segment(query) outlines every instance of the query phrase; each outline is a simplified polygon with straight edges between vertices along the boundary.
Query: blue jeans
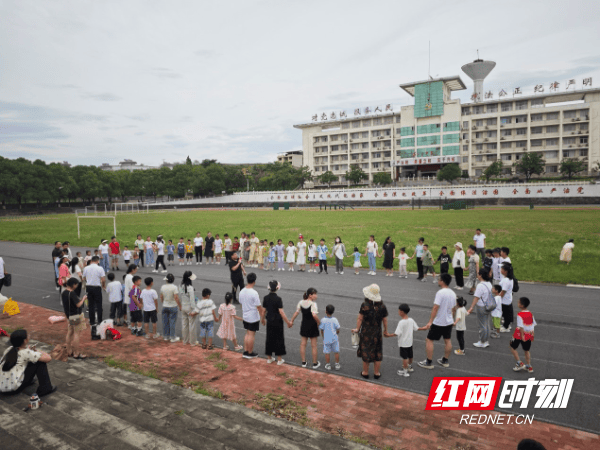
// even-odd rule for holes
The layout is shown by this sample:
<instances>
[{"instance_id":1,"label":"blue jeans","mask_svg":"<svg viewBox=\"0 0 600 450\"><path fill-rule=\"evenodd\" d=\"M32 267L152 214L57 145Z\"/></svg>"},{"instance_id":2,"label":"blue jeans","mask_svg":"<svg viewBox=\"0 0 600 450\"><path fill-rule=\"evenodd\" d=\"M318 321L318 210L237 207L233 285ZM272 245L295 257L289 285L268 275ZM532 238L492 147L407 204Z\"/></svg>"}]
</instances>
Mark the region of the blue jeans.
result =
<instances>
[{"instance_id":1,"label":"blue jeans","mask_svg":"<svg viewBox=\"0 0 600 450\"><path fill-rule=\"evenodd\" d=\"M375 254L371 253L368 253L368 259L369 267L370 271L376 271L376 259Z\"/></svg>"},{"instance_id":2,"label":"blue jeans","mask_svg":"<svg viewBox=\"0 0 600 450\"><path fill-rule=\"evenodd\" d=\"M102 258L100 261L101 267L104 269L105 273L108 273L109 269L109 258L110 258L109 254L103 254L105 253L102 254Z\"/></svg>"},{"instance_id":3,"label":"blue jeans","mask_svg":"<svg viewBox=\"0 0 600 450\"><path fill-rule=\"evenodd\" d=\"M164 337L174 339L176 336L176 324L178 313L178 307L177 306L173 307L163 307L162 312L163 334Z\"/></svg>"}]
</instances>

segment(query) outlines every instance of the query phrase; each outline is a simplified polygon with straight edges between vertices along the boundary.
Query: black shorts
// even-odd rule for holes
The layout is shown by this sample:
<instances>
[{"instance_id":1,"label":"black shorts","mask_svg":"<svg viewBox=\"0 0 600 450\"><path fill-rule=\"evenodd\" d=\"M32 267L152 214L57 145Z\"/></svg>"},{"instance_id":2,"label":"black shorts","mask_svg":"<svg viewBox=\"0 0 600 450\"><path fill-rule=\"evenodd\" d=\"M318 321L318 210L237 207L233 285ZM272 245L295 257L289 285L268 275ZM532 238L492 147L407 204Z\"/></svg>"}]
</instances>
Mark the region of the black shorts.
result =
<instances>
[{"instance_id":1,"label":"black shorts","mask_svg":"<svg viewBox=\"0 0 600 450\"><path fill-rule=\"evenodd\" d=\"M144 323L157 323L157 311L155 310L153 311L143 311L143 317Z\"/></svg>"},{"instance_id":2,"label":"black shorts","mask_svg":"<svg viewBox=\"0 0 600 450\"><path fill-rule=\"evenodd\" d=\"M434 341L436 341L443 337L443 339L451 339L453 325L452 324L445 326L440 326L432 324L427 336L427 339Z\"/></svg>"},{"instance_id":3,"label":"black shorts","mask_svg":"<svg viewBox=\"0 0 600 450\"><path fill-rule=\"evenodd\" d=\"M143 318L142 311L138 310L136 310L130 312L130 322L133 323L141 323L143 322Z\"/></svg>"},{"instance_id":4,"label":"black shorts","mask_svg":"<svg viewBox=\"0 0 600 450\"><path fill-rule=\"evenodd\" d=\"M243 322L243 326L245 330L254 332L258 332L260 323L259 321L251 323L244 321Z\"/></svg>"},{"instance_id":5,"label":"black shorts","mask_svg":"<svg viewBox=\"0 0 600 450\"><path fill-rule=\"evenodd\" d=\"M130 260L124 260L125 265L128 266L130 264Z\"/></svg>"},{"instance_id":6,"label":"black shorts","mask_svg":"<svg viewBox=\"0 0 600 450\"><path fill-rule=\"evenodd\" d=\"M309 264L310 263L315 263L317 259L316 257L308 257Z\"/></svg>"},{"instance_id":7,"label":"black shorts","mask_svg":"<svg viewBox=\"0 0 600 450\"><path fill-rule=\"evenodd\" d=\"M523 341L519 339L516 339L512 338L510 342L510 346L515 350L517 350L519 346L520 345L521 345L523 350L526 351L530 351L532 341L531 340Z\"/></svg>"},{"instance_id":8,"label":"black shorts","mask_svg":"<svg viewBox=\"0 0 600 450\"><path fill-rule=\"evenodd\" d=\"M193 259L194 255L193 253L187 253L187 259Z\"/></svg>"},{"instance_id":9,"label":"black shorts","mask_svg":"<svg viewBox=\"0 0 600 450\"><path fill-rule=\"evenodd\" d=\"M167 261L174 261L174 254L168 254L167 257Z\"/></svg>"},{"instance_id":10,"label":"black shorts","mask_svg":"<svg viewBox=\"0 0 600 450\"><path fill-rule=\"evenodd\" d=\"M185 254L183 253L178 253L178 257L179 259L183 259L185 258Z\"/></svg>"},{"instance_id":11,"label":"black shorts","mask_svg":"<svg viewBox=\"0 0 600 450\"><path fill-rule=\"evenodd\" d=\"M401 359L412 359L413 357L413 348L412 346L410 347L400 347L400 355Z\"/></svg>"}]
</instances>

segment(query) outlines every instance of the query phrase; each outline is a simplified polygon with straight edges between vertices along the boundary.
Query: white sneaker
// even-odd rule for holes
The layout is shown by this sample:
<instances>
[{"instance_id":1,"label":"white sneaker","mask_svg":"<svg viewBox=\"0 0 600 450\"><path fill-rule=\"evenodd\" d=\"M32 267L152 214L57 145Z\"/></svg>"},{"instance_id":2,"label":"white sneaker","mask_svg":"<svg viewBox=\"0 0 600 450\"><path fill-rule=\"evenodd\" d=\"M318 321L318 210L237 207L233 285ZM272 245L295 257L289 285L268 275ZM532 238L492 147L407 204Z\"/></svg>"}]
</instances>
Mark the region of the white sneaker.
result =
<instances>
[{"instance_id":1,"label":"white sneaker","mask_svg":"<svg viewBox=\"0 0 600 450\"><path fill-rule=\"evenodd\" d=\"M432 282L433 284L437 284L437 280L435 278Z\"/></svg>"},{"instance_id":2,"label":"white sneaker","mask_svg":"<svg viewBox=\"0 0 600 450\"><path fill-rule=\"evenodd\" d=\"M269 365L270 364L276 360L271 357L269 357L269 359L268 357L266 361Z\"/></svg>"},{"instance_id":3,"label":"white sneaker","mask_svg":"<svg viewBox=\"0 0 600 450\"><path fill-rule=\"evenodd\" d=\"M503 333L510 333L511 331L511 326L507 327L509 328L504 328L503 325L500 329L500 332Z\"/></svg>"},{"instance_id":4,"label":"white sneaker","mask_svg":"<svg viewBox=\"0 0 600 450\"><path fill-rule=\"evenodd\" d=\"M152 273L158 273L158 270L152 270Z\"/></svg>"},{"instance_id":5,"label":"white sneaker","mask_svg":"<svg viewBox=\"0 0 600 450\"><path fill-rule=\"evenodd\" d=\"M199 265L198 261L197 263L196 261L196 265ZM190 262L190 264L191 264L191 263Z\"/></svg>"},{"instance_id":6,"label":"white sneaker","mask_svg":"<svg viewBox=\"0 0 600 450\"><path fill-rule=\"evenodd\" d=\"M161 273L166 273L169 271L165 270L162 270Z\"/></svg>"},{"instance_id":7,"label":"white sneaker","mask_svg":"<svg viewBox=\"0 0 600 450\"><path fill-rule=\"evenodd\" d=\"M463 290L463 287L460 287L458 286L454 288L457 290Z\"/></svg>"},{"instance_id":8,"label":"white sneaker","mask_svg":"<svg viewBox=\"0 0 600 450\"><path fill-rule=\"evenodd\" d=\"M200 262L197 264L201 265L204 263Z\"/></svg>"},{"instance_id":9,"label":"white sneaker","mask_svg":"<svg viewBox=\"0 0 600 450\"><path fill-rule=\"evenodd\" d=\"M171 343L175 343L180 341L180 339L181 338L177 337L170 340Z\"/></svg>"},{"instance_id":10,"label":"white sneaker","mask_svg":"<svg viewBox=\"0 0 600 450\"><path fill-rule=\"evenodd\" d=\"M316 362L318 363L314 363L312 366L312 369L316 369L320 367L321 363L320 365L320 362Z\"/></svg>"},{"instance_id":11,"label":"white sneaker","mask_svg":"<svg viewBox=\"0 0 600 450\"><path fill-rule=\"evenodd\" d=\"M339 363L335 363L335 370L339 370L341 369L341 365Z\"/></svg>"},{"instance_id":12,"label":"white sneaker","mask_svg":"<svg viewBox=\"0 0 600 450\"><path fill-rule=\"evenodd\" d=\"M481 341L477 341L479 342L473 343L473 346L480 348L484 348L489 346L489 344L488 342L482 343Z\"/></svg>"},{"instance_id":13,"label":"white sneaker","mask_svg":"<svg viewBox=\"0 0 600 450\"><path fill-rule=\"evenodd\" d=\"M372 272L371 275L374 276L376 275L376 272Z\"/></svg>"},{"instance_id":14,"label":"white sneaker","mask_svg":"<svg viewBox=\"0 0 600 450\"><path fill-rule=\"evenodd\" d=\"M343 275L344 274L343 270L341 273L340 271L340 275Z\"/></svg>"},{"instance_id":15,"label":"white sneaker","mask_svg":"<svg viewBox=\"0 0 600 450\"><path fill-rule=\"evenodd\" d=\"M411 375L407 372L409 371L403 370L398 370L397 373L399 376L404 377L408 377Z\"/></svg>"},{"instance_id":16,"label":"white sneaker","mask_svg":"<svg viewBox=\"0 0 600 450\"><path fill-rule=\"evenodd\" d=\"M161 335L160 333L156 333L155 335L154 333L154 338L157 339L158 339L162 336Z\"/></svg>"},{"instance_id":17,"label":"white sneaker","mask_svg":"<svg viewBox=\"0 0 600 450\"><path fill-rule=\"evenodd\" d=\"M326 370L331 370L332 368L331 364L330 363L326 363L328 364L324 364L326 365L324 366Z\"/></svg>"},{"instance_id":18,"label":"white sneaker","mask_svg":"<svg viewBox=\"0 0 600 450\"><path fill-rule=\"evenodd\" d=\"M292 267L291 271L293 272L294 270Z\"/></svg>"},{"instance_id":19,"label":"white sneaker","mask_svg":"<svg viewBox=\"0 0 600 450\"><path fill-rule=\"evenodd\" d=\"M282 359L278 361L277 360L277 365L279 366L284 364L286 362L284 361L286 360Z\"/></svg>"},{"instance_id":20,"label":"white sneaker","mask_svg":"<svg viewBox=\"0 0 600 450\"><path fill-rule=\"evenodd\" d=\"M407 277L409 276L404 276L405 279L409 278Z\"/></svg>"}]
</instances>

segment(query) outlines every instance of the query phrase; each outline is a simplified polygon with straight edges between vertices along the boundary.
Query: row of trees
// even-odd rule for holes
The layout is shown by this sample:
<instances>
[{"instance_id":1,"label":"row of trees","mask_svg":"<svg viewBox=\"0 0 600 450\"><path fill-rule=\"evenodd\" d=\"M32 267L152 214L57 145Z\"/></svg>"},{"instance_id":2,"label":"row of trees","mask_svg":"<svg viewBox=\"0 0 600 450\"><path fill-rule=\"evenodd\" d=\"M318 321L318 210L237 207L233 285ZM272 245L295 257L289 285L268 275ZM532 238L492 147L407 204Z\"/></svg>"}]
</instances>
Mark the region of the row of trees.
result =
<instances>
[{"instance_id":1,"label":"row of trees","mask_svg":"<svg viewBox=\"0 0 600 450\"><path fill-rule=\"evenodd\" d=\"M358 185L361 181L368 180L369 177L367 173L357 166L352 166L344 175L346 181L348 181L354 185ZM378 185L388 185L392 183L392 178L390 172L378 172L373 175L373 184ZM330 171L327 171L317 177L318 181L329 186L340 178Z\"/></svg>"},{"instance_id":2,"label":"row of trees","mask_svg":"<svg viewBox=\"0 0 600 450\"><path fill-rule=\"evenodd\" d=\"M109 202L124 201L129 197L154 198L161 196L180 198L187 196L201 196L249 190L277 190L294 189L311 177L308 168L296 169L289 164L273 163L246 167L239 165L223 165L214 160L207 160L195 165L189 160L184 164L156 169L128 171L106 171L94 166L79 166L69 167L56 163L47 164L40 160L32 161L22 158L11 160L0 156L0 200L4 206L7 202L20 204L35 202L38 206L44 203L73 201L80 200L92 202L96 199L105 199Z\"/></svg>"}]
</instances>

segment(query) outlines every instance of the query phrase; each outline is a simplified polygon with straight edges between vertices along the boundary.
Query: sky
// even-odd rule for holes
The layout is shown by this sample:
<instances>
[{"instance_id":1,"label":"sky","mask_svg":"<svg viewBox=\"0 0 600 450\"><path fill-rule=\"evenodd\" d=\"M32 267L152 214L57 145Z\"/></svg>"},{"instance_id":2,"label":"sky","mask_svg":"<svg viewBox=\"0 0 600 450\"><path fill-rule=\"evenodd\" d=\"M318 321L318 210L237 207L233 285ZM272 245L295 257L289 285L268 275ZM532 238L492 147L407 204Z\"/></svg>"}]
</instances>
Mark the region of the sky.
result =
<instances>
[{"instance_id":1,"label":"sky","mask_svg":"<svg viewBox=\"0 0 600 450\"><path fill-rule=\"evenodd\" d=\"M350 118L355 108L412 104L414 100L397 85L428 78L428 48L431 44L431 77L460 75L469 89L452 94L466 102L469 98L473 83L459 68L479 56L498 63L484 83L484 89L512 91L516 86L531 95L534 85L560 81L562 90L567 80L575 77L580 88L583 77L593 77L594 87L600 84L600 2L594 0L551 3L536 1L430 1L422 2L388 1L177 1L82 1L0 0L0 155L88 165L115 164L126 158L151 166L167 161L215 159L225 163L273 161L280 152L302 148L301 132L292 125L310 122L313 114L345 110Z\"/></svg>"}]
</instances>

